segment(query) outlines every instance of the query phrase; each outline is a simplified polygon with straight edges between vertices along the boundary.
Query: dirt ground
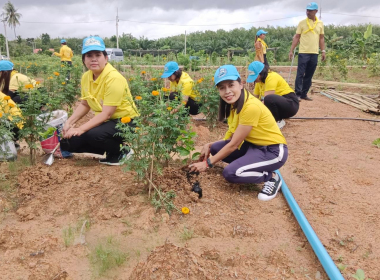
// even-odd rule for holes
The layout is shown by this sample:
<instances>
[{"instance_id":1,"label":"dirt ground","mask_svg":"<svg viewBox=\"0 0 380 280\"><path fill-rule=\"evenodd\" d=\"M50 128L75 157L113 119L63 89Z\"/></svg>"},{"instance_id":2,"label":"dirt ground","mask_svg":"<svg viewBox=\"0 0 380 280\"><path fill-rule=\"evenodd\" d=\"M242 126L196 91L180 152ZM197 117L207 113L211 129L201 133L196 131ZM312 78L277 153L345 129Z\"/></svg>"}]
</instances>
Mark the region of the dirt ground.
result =
<instances>
[{"instance_id":1,"label":"dirt ground","mask_svg":"<svg viewBox=\"0 0 380 280\"><path fill-rule=\"evenodd\" d=\"M119 167L101 166L91 157L76 157L68 160L58 160L50 167L40 165L26 168L18 177L15 211L10 210L10 198L0 194L0 279L190 279L329 279L298 225L282 194L267 203L257 200L257 188L230 184L223 179L219 166L197 176L189 177L174 164L165 170L163 176L154 178L155 184L166 191L173 190L177 193L173 203L179 208L187 207L191 210L187 216L174 210L170 216L163 210L156 211L148 199L147 187L134 181L134 174L122 172ZM335 263L342 266L345 279L350 279L358 268L363 269L369 278L380 279L380 209L377 204L380 199L379 183L380 150L370 144L380 136L380 124L372 122L342 121L287 120L283 132L288 142L289 158L281 172L293 195ZM334 102L316 93L313 102L302 101L298 116L313 117L347 117L376 118L346 105ZM100 244L109 248L105 255L110 256L117 252L122 253L126 261L102 274L99 262L93 257ZM197 146L220 138L226 126L222 124L210 132L203 122L195 121L194 130L198 133ZM203 190L203 196L200 200L191 189L192 183L198 180ZM7 169L4 162L1 170Z\"/></svg>"}]
</instances>

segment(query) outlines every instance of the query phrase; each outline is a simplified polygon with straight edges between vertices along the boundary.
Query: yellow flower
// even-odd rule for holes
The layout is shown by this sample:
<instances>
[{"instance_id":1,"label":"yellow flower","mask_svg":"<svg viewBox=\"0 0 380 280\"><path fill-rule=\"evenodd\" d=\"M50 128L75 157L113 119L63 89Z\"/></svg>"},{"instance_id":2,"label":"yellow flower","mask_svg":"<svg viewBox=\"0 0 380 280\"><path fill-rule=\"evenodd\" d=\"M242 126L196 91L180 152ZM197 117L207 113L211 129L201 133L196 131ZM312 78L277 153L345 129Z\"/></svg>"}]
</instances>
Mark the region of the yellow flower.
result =
<instances>
[{"instance_id":1,"label":"yellow flower","mask_svg":"<svg viewBox=\"0 0 380 280\"><path fill-rule=\"evenodd\" d=\"M12 108L15 107L15 104L11 103L7 104L10 105L8 106Z\"/></svg>"},{"instance_id":2,"label":"yellow flower","mask_svg":"<svg viewBox=\"0 0 380 280\"><path fill-rule=\"evenodd\" d=\"M2 112L0 112L0 118L3 116Z\"/></svg>"},{"instance_id":3,"label":"yellow flower","mask_svg":"<svg viewBox=\"0 0 380 280\"><path fill-rule=\"evenodd\" d=\"M180 102L184 105L186 105L188 103L185 101Z\"/></svg>"},{"instance_id":4,"label":"yellow flower","mask_svg":"<svg viewBox=\"0 0 380 280\"><path fill-rule=\"evenodd\" d=\"M152 91L152 95L154 96L158 96L159 94L159 92L157 91Z\"/></svg>"},{"instance_id":5,"label":"yellow flower","mask_svg":"<svg viewBox=\"0 0 380 280\"><path fill-rule=\"evenodd\" d=\"M181 212L182 210L183 215L184 213L185 215L190 213L190 209L186 207L182 207Z\"/></svg>"},{"instance_id":6,"label":"yellow flower","mask_svg":"<svg viewBox=\"0 0 380 280\"><path fill-rule=\"evenodd\" d=\"M52 73L56 76L59 76L61 74L57 72Z\"/></svg>"},{"instance_id":7,"label":"yellow flower","mask_svg":"<svg viewBox=\"0 0 380 280\"><path fill-rule=\"evenodd\" d=\"M36 85L39 85L40 83L40 81L36 81Z\"/></svg>"},{"instance_id":8,"label":"yellow flower","mask_svg":"<svg viewBox=\"0 0 380 280\"><path fill-rule=\"evenodd\" d=\"M63 64L61 64L61 67L65 67L65 65Z\"/></svg>"},{"instance_id":9,"label":"yellow flower","mask_svg":"<svg viewBox=\"0 0 380 280\"><path fill-rule=\"evenodd\" d=\"M141 71L142 76L143 75L146 74L146 71Z\"/></svg>"},{"instance_id":10,"label":"yellow flower","mask_svg":"<svg viewBox=\"0 0 380 280\"><path fill-rule=\"evenodd\" d=\"M62 82L62 85L65 85L66 83L67 82Z\"/></svg>"},{"instance_id":11,"label":"yellow flower","mask_svg":"<svg viewBox=\"0 0 380 280\"><path fill-rule=\"evenodd\" d=\"M170 111L172 110L172 107L167 107L167 110Z\"/></svg>"},{"instance_id":12,"label":"yellow flower","mask_svg":"<svg viewBox=\"0 0 380 280\"><path fill-rule=\"evenodd\" d=\"M136 131L140 129L139 127L135 127L135 131Z\"/></svg>"},{"instance_id":13,"label":"yellow flower","mask_svg":"<svg viewBox=\"0 0 380 280\"><path fill-rule=\"evenodd\" d=\"M198 79L197 83L199 83L199 84L203 82L204 78L199 78L201 79Z\"/></svg>"},{"instance_id":14,"label":"yellow flower","mask_svg":"<svg viewBox=\"0 0 380 280\"><path fill-rule=\"evenodd\" d=\"M212 81L214 81L214 77L212 77Z\"/></svg>"},{"instance_id":15,"label":"yellow flower","mask_svg":"<svg viewBox=\"0 0 380 280\"><path fill-rule=\"evenodd\" d=\"M160 89L165 92L169 91L169 89L165 88Z\"/></svg>"},{"instance_id":16,"label":"yellow flower","mask_svg":"<svg viewBox=\"0 0 380 280\"><path fill-rule=\"evenodd\" d=\"M31 67L29 66L25 67L28 69Z\"/></svg>"},{"instance_id":17,"label":"yellow flower","mask_svg":"<svg viewBox=\"0 0 380 280\"><path fill-rule=\"evenodd\" d=\"M125 123L129 123L131 120L131 118L129 117L123 117L122 119L121 117L121 122L125 124Z\"/></svg>"},{"instance_id":18,"label":"yellow flower","mask_svg":"<svg viewBox=\"0 0 380 280\"><path fill-rule=\"evenodd\" d=\"M10 100L11 99L10 96L6 96L5 95L4 100Z\"/></svg>"},{"instance_id":19,"label":"yellow flower","mask_svg":"<svg viewBox=\"0 0 380 280\"><path fill-rule=\"evenodd\" d=\"M156 78L151 78L151 81L156 81L158 79Z\"/></svg>"},{"instance_id":20,"label":"yellow flower","mask_svg":"<svg viewBox=\"0 0 380 280\"><path fill-rule=\"evenodd\" d=\"M142 97L140 96L136 96L135 99L138 100L142 100Z\"/></svg>"},{"instance_id":21,"label":"yellow flower","mask_svg":"<svg viewBox=\"0 0 380 280\"><path fill-rule=\"evenodd\" d=\"M33 89L34 85L33 87L33 84L26 84L25 87L27 89Z\"/></svg>"},{"instance_id":22,"label":"yellow flower","mask_svg":"<svg viewBox=\"0 0 380 280\"><path fill-rule=\"evenodd\" d=\"M161 77L163 73L159 73L159 74Z\"/></svg>"},{"instance_id":23,"label":"yellow flower","mask_svg":"<svg viewBox=\"0 0 380 280\"><path fill-rule=\"evenodd\" d=\"M53 77L51 76L47 79L53 79Z\"/></svg>"}]
</instances>

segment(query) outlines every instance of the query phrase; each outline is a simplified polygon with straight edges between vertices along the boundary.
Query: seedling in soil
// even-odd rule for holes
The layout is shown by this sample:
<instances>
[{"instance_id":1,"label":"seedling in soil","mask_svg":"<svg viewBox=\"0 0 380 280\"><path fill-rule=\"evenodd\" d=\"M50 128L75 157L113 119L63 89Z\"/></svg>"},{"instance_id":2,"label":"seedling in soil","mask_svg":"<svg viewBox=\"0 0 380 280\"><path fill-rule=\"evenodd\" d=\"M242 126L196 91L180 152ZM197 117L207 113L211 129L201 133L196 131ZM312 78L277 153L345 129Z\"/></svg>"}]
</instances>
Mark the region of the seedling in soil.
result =
<instances>
[{"instance_id":1,"label":"seedling in soil","mask_svg":"<svg viewBox=\"0 0 380 280\"><path fill-rule=\"evenodd\" d=\"M372 142L372 144L378 148L380 148L380 138L377 139Z\"/></svg>"},{"instance_id":2,"label":"seedling in soil","mask_svg":"<svg viewBox=\"0 0 380 280\"><path fill-rule=\"evenodd\" d=\"M183 231L181 233L180 237L182 241L186 241L192 239L194 236L194 231L191 229L186 228L188 227L184 227Z\"/></svg>"},{"instance_id":3,"label":"seedling in soil","mask_svg":"<svg viewBox=\"0 0 380 280\"><path fill-rule=\"evenodd\" d=\"M156 189L154 193L151 200L151 204L156 208L156 212L157 211L163 208L170 216L172 212L174 208L178 211L179 211L174 204L173 201L176 195L174 191L169 191L165 193L159 189Z\"/></svg>"},{"instance_id":4,"label":"seedling in soil","mask_svg":"<svg viewBox=\"0 0 380 280\"><path fill-rule=\"evenodd\" d=\"M337 266L340 271L343 272L347 267L347 265L342 264L338 264Z\"/></svg>"},{"instance_id":5,"label":"seedling in soil","mask_svg":"<svg viewBox=\"0 0 380 280\"><path fill-rule=\"evenodd\" d=\"M353 278L357 280L364 280L366 279L364 271L362 269L358 269L354 275L352 275ZM372 280L369 278L367 278L367 280Z\"/></svg>"}]
</instances>

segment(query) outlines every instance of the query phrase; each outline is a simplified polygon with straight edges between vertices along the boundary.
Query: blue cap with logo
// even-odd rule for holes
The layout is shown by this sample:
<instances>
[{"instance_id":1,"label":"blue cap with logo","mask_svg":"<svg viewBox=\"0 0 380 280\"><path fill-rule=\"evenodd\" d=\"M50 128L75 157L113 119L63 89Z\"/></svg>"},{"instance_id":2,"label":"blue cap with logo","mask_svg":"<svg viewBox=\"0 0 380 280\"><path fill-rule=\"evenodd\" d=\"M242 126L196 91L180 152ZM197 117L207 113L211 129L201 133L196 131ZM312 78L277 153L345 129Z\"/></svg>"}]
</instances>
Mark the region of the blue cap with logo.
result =
<instances>
[{"instance_id":1,"label":"blue cap with logo","mask_svg":"<svg viewBox=\"0 0 380 280\"><path fill-rule=\"evenodd\" d=\"M174 61L169 61L171 62L166 63L164 67L164 72L161 76L161 78L167 78L171 76L175 71L179 70L179 67L178 63Z\"/></svg>"},{"instance_id":2,"label":"blue cap with logo","mask_svg":"<svg viewBox=\"0 0 380 280\"><path fill-rule=\"evenodd\" d=\"M259 36L263 34L265 34L269 33L263 30L261 28L258 32L257 30L256 36Z\"/></svg>"},{"instance_id":3,"label":"blue cap with logo","mask_svg":"<svg viewBox=\"0 0 380 280\"><path fill-rule=\"evenodd\" d=\"M8 71L13 70L13 68L14 64L11 62L7 60L1 60L0 63L0 71Z\"/></svg>"},{"instance_id":4,"label":"blue cap with logo","mask_svg":"<svg viewBox=\"0 0 380 280\"><path fill-rule=\"evenodd\" d=\"M308 10L318 10L318 4L315 2L312 2L308 3L308 4L306 8Z\"/></svg>"},{"instance_id":5,"label":"blue cap with logo","mask_svg":"<svg viewBox=\"0 0 380 280\"><path fill-rule=\"evenodd\" d=\"M258 61L253 61L248 67L248 73L247 82L250 83L255 82L257 78L261 72L264 68L265 65L262 62Z\"/></svg>"},{"instance_id":6,"label":"blue cap with logo","mask_svg":"<svg viewBox=\"0 0 380 280\"><path fill-rule=\"evenodd\" d=\"M216 71L214 75L214 80L215 86L219 83L226 80L231 80L236 81L239 77L240 79L240 75L239 73L234 65L222 65L224 66L220 66Z\"/></svg>"},{"instance_id":7,"label":"blue cap with logo","mask_svg":"<svg viewBox=\"0 0 380 280\"><path fill-rule=\"evenodd\" d=\"M104 42L101 37L95 36L91 36L89 37L88 37L83 40L82 53L83 54L84 54L91 51L103 51L105 50L105 46Z\"/></svg>"},{"instance_id":8,"label":"blue cap with logo","mask_svg":"<svg viewBox=\"0 0 380 280\"><path fill-rule=\"evenodd\" d=\"M66 43L66 40L64 39L63 38L60 42L61 44Z\"/></svg>"}]
</instances>

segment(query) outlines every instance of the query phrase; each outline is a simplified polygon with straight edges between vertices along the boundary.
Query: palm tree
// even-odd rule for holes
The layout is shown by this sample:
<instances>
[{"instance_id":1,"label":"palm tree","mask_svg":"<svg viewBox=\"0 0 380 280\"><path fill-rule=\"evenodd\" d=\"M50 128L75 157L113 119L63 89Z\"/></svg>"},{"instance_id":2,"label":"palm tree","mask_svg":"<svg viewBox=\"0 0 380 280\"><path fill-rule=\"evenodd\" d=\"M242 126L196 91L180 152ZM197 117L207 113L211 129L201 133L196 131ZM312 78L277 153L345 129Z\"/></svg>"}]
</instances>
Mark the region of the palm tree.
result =
<instances>
[{"instance_id":1,"label":"palm tree","mask_svg":"<svg viewBox=\"0 0 380 280\"><path fill-rule=\"evenodd\" d=\"M17 12L17 10L14 6L9 0L4 6L3 9L2 18L8 23L9 27L13 27L15 36L16 39L16 33L15 31L16 25L20 25L20 24L19 20L22 15L21 14Z\"/></svg>"}]
</instances>

